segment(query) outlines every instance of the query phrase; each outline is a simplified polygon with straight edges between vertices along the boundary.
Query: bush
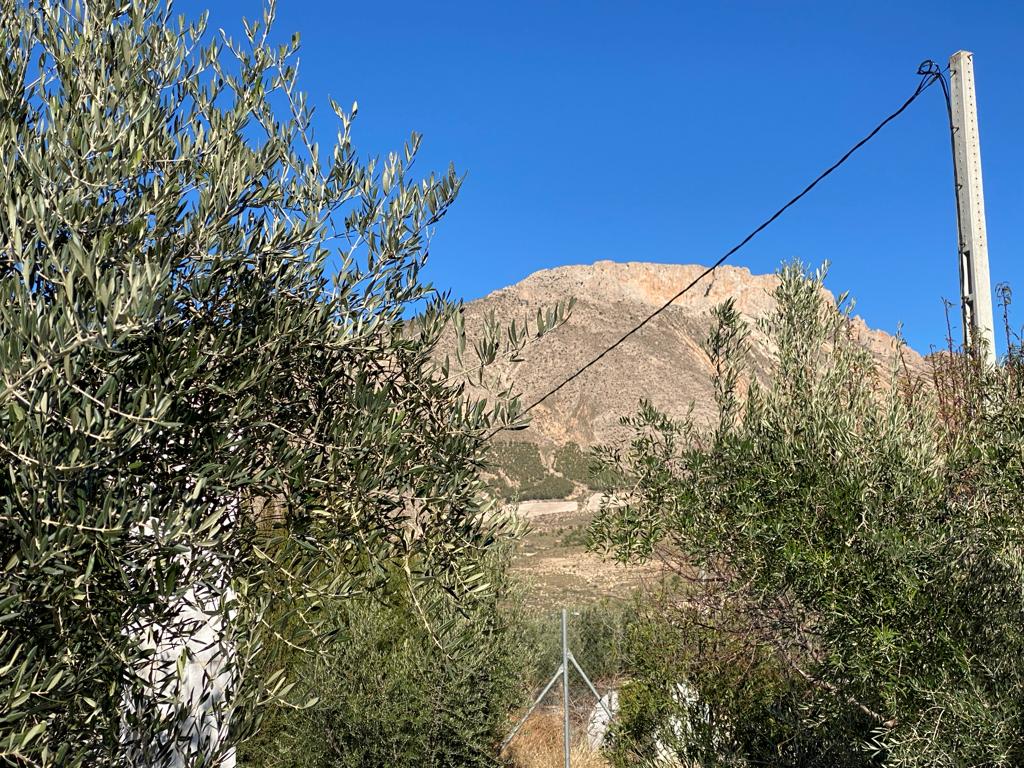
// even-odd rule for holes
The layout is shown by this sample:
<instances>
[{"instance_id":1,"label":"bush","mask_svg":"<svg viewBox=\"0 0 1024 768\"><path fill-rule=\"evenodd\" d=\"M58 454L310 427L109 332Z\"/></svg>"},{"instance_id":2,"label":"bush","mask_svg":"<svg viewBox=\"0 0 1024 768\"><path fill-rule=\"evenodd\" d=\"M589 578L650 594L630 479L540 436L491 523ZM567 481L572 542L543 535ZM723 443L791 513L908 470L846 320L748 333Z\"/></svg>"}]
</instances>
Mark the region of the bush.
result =
<instances>
[{"instance_id":1,"label":"bush","mask_svg":"<svg viewBox=\"0 0 1024 768\"><path fill-rule=\"evenodd\" d=\"M522 662L527 652L518 595L508 580L504 558L492 557L488 576L497 589L457 611L449 598L439 593L419 594L414 603L408 595L385 602L368 597L329 605L331 616L319 655L298 655L290 672L300 682L294 694L298 702L315 698L315 703L298 709L281 708L273 714L259 738L246 748L241 764L261 768L400 768L406 766L496 766L498 746L506 734L512 710L523 702Z\"/></svg>"},{"instance_id":2,"label":"bush","mask_svg":"<svg viewBox=\"0 0 1024 768\"><path fill-rule=\"evenodd\" d=\"M988 371L972 355L938 359L934 385L908 386L898 372L880 376L873 359L852 335L847 305L832 306L823 295L823 272L812 277L795 264L782 269L774 311L762 324L776 351L767 384L761 385L746 368L744 326L730 302L720 307L708 342L720 419L714 434L698 435L692 424L674 422L646 406L631 420L635 436L629 447L606 454L635 489L607 504L593 525L595 539L624 559L648 557L656 550L691 577L689 586L674 598L671 628L693 651L679 655L673 674L694 680L722 727L706 749L759 762L785 755L792 736L806 744L826 744L834 763L856 764L876 759L888 766L978 765L1007 766L1024 763L1024 549L1024 462L1020 461L1024 416L1020 371L1014 360ZM767 700L745 685L747 679L773 680ZM806 749L782 764L818 765ZM653 673L643 678L652 687L660 683ZM758 662L748 675L743 658Z\"/></svg>"},{"instance_id":3,"label":"bush","mask_svg":"<svg viewBox=\"0 0 1024 768\"><path fill-rule=\"evenodd\" d=\"M749 630L741 620L730 625L720 612L709 623L708 616L680 606L671 596L662 596L640 607L628 629L622 653L625 682L620 691L620 714L608 740L608 756L613 765L625 768L653 758L667 750L696 765L769 766L776 768L867 768L880 765L877 756L861 748L861 742L871 738L874 724L860 712L849 711L845 721L822 709L813 687L774 656L768 647L749 643ZM694 696L681 695L680 684Z\"/></svg>"}]
</instances>

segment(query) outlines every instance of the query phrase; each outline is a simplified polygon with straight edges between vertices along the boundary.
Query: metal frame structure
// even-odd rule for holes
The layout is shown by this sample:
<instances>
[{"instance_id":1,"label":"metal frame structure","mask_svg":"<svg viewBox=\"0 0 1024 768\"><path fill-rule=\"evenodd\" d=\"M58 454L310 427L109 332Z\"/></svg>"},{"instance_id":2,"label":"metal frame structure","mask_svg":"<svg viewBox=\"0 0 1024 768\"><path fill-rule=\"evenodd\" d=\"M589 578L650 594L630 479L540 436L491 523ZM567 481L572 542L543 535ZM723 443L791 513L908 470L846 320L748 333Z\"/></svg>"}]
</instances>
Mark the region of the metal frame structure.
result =
<instances>
[{"instance_id":1,"label":"metal frame structure","mask_svg":"<svg viewBox=\"0 0 1024 768\"><path fill-rule=\"evenodd\" d=\"M570 650L568 642L568 612L564 607L561 611L561 662L556 672L506 738L500 747L502 751L506 748L557 682L561 679L563 692L563 740L564 768L571 768L571 738L569 704L569 673L570 665L576 670L598 703L611 718L614 714L609 711L598 691Z\"/></svg>"}]
</instances>

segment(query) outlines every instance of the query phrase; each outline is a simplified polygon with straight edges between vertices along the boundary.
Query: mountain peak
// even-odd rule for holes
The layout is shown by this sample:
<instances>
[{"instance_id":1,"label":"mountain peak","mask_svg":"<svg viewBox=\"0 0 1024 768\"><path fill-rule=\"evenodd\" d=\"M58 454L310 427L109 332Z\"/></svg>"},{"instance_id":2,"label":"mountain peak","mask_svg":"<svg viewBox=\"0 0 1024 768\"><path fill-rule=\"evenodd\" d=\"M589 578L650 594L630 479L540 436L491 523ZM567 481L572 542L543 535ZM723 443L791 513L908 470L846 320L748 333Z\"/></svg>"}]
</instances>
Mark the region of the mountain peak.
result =
<instances>
[{"instance_id":1,"label":"mountain peak","mask_svg":"<svg viewBox=\"0 0 1024 768\"><path fill-rule=\"evenodd\" d=\"M773 291L779 283L777 275L755 275L743 267L721 266L599 363L534 410L532 425L514 438L545 445L606 443L624 435L619 418L633 414L642 398L673 416L683 416L693 403L695 419L710 422L714 412L711 384L711 367L700 345L710 329L710 310L730 297L738 310L749 322L764 316L774 307ZM600 260L590 265L563 266L537 271L519 282L465 305L466 326L471 329L490 311L503 323L535 314L537 309L574 296L577 304L567 324L528 349L524 361L515 371L516 383L528 405L601 352L707 270L705 266ZM854 331L880 361L890 361L896 350L894 337L868 328L859 318L854 318ZM763 337L752 335L751 350L755 370L767 365L770 352ZM911 368L923 367L922 358L910 349L904 355Z\"/></svg>"}]
</instances>

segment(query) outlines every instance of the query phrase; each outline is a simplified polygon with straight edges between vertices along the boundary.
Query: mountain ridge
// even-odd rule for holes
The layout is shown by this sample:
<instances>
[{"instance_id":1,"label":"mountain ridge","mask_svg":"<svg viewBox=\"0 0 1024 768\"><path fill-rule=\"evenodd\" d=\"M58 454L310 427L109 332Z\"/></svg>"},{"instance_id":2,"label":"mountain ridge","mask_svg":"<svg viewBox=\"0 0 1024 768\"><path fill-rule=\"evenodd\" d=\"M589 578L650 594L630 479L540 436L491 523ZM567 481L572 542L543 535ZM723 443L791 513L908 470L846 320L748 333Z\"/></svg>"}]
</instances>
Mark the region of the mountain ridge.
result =
<instances>
[{"instance_id":1,"label":"mountain ridge","mask_svg":"<svg viewBox=\"0 0 1024 768\"><path fill-rule=\"evenodd\" d=\"M684 416L693 404L693 417L699 422L710 423L714 416L711 382L712 369L701 345L711 326L710 309L731 297L740 315L751 324L750 361L755 372L767 371L771 355L770 344L753 325L774 307L772 292L779 282L776 274L757 275L742 267L722 265L594 367L533 410L529 428L503 436L550 447L572 443L584 446L613 442L625 436L619 418L633 414L642 398L674 417ZM536 310L574 296L577 302L567 323L527 348L518 367L508 371L527 406L597 355L707 269L703 266L601 260L589 265L562 266L538 271L517 282L464 305L463 313L468 331L481 328L487 314L492 313L501 324L536 315ZM852 317L852 331L881 364L895 359L898 347L894 336L869 328L860 317ZM900 354L907 369L924 372L926 362L918 353L904 345Z\"/></svg>"}]
</instances>

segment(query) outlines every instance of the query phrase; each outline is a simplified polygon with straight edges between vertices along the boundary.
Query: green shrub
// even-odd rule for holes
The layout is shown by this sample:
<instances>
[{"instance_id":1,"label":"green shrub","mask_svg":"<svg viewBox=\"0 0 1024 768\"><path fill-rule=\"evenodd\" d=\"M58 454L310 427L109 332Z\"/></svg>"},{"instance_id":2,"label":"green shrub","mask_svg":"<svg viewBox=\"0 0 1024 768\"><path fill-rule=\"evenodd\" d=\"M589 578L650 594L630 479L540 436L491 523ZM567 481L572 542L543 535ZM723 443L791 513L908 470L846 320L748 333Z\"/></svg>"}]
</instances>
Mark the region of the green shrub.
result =
<instances>
[{"instance_id":1,"label":"green shrub","mask_svg":"<svg viewBox=\"0 0 1024 768\"><path fill-rule=\"evenodd\" d=\"M586 546L590 540L589 532L587 526L582 524L573 526L568 529L558 529L556 532L559 538L559 546L563 547L582 546Z\"/></svg>"},{"instance_id":2,"label":"green shrub","mask_svg":"<svg viewBox=\"0 0 1024 768\"><path fill-rule=\"evenodd\" d=\"M663 596L639 606L628 627L622 651L622 667L626 682L620 689L620 713L608 740L607 755L614 766L625 768L656 757L659 744L696 765L747 766L771 766L775 768L869 768L880 765L878 756L861 747L873 735L874 723L863 714L850 709L843 720L823 707L812 685L781 662L768 648L750 642L750 627L741 617L729 623L720 612L712 620ZM695 694L694 699L681 695L678 684Z\"/></svg>"},{"instance_id":3,"label":"green shrub","mask_svg":"<svg viewBox=\"0 0 1024 768\"><path fill-rule=\"evenodd\" d=\"M720 419L712 434L698 434L692 423L675 422L646 405L629 423L635 438L621 452L605 454L625 476L634 493L603 509L592 527L595 540L625 560L661 554L691 579L674 598L661 633L676 635L674 665L637 673L649 690L663 684L662 674L693 681L724 727L704 746L718 755L738 755L756 764L819 765L816 750L838 765L882 761L887 766L1024 765L1024 522L1024 397L1020 367L1012 354L1003 366L988 370L971 355L938 356L932 383L912 386L898 372L884 376L854 335L847 305L831 305L823 296L823 272L811 277L797 265L783 268L774 310L761 325L776 349L767 384L760 385L747 368L744 325L730 301L720 307L708 342ZM638 647L658 656L661 645L654 639Z\"/></svg>"},{"instance_id":4,"label":"green shrub","mask_svg":"<svg viewBox=\"0 0 1024 768\"><path fill-rule=\"evenodd\" d=\"M382 602L371 597L342 601L327 607L331 615L318 655L294 657L291 674L299 683L292 696L298 702L315 698L315 703L299 709L278 708L255 741L245 747L241 765L256 768L397 768L427 766L497 766L497 747L507 732L512 711L524 702L523 659L529 654L517 593L508 580L504 559L492 557L488 576L496 588L490 594L459 609L439 591Z\"/></svg>"}]
</instances>

